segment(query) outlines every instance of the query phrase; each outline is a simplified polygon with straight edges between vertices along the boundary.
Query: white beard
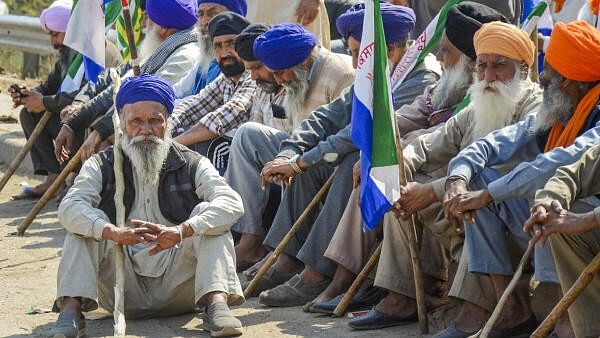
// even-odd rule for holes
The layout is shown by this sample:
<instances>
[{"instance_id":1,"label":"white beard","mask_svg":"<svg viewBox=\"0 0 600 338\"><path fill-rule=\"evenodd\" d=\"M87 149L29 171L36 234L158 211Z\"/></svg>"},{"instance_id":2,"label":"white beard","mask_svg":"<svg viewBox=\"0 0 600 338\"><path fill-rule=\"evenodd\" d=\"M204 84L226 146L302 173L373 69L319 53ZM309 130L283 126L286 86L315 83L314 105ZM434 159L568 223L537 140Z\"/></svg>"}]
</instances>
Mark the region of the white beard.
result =
<instances>
[{"instance_id":1,"label":"white beard","mask_svg":"<svg viewBox=\"0 0 600 338\"><path fill-rule=\"evenodd\" d=\"M212 42L208 34L204 35L200 34L200 37L198 43L200 47L199 70L204 73L207 71L211 61L214 57L214 53L213 49Z\"/></svg>"},{"instance_id":2,"label":"white beard","mask_svg":"<svg viewBox=\"0 0 600 338\"><path fill-rule=\"evenodd\" d=\"M459 103L464 97L468 88L472 81L472 77L468 65L468 60L466 55L461 55L458 63L451 67L444 70L440 79L433 91L431 99L432 105L434 110L451 107Z\"/></svg>"},{"instance_id":3,"label":"white beard","mask_svg":"<svg viewBox=\"0 0 600 338\"><path fill-rule=\"evenodd\" d=\"M158 181L159 175L163 165L166 159L172 142L170 132L166 130L164 139L154 136L137 136L130 138L125 131L121 137L121 146L124 153L130 160L133 168L144 184L156 185ZM147 140L151 142L147 143L142 142Z\"/></svg>"},{"instance_id":4,"label":"white beard","mask_svg":"<svg viewBox=\"0 0 600 338\"><path fill-rule=\"evenodd\" d=\"M146 33L144 38L141 42L140 46L139 51L140 60L146 61L150 56L154 54L163 41L158 35L154 28L146 29Z\"/></svg>"},{"instance_id":5,"label":"white beard","mask_svg":"<svg viewBox=\"0 0 600 338\"><path fill-rule=\"evenodd\" d=\"M287 111L293 114L301 114L303 110L304 104L306 99L306 95L310 87L308 80L308 71L297 67L294 71L295 80L282 84L286 91L285 104Z\"/></svg>"},{"instance_id":6,"label":"white beard","mask_svg":"<svg viewBox=\"0 0 600 338\"><path fill-rule=\"evenodd\" d=\"M473 132L473 140L483 137L491 132L507 126L513 123L514 116L517 104L521 99L524 89L530 83L530 79L521 80L519 71L508 84L501 81L496 81L489 83L485 81L476 82L468 89L471 96L471 105L474 110L473 124L472 128ZM496 89L493 91L489 88Z\"/></svg>"}]
</instances>

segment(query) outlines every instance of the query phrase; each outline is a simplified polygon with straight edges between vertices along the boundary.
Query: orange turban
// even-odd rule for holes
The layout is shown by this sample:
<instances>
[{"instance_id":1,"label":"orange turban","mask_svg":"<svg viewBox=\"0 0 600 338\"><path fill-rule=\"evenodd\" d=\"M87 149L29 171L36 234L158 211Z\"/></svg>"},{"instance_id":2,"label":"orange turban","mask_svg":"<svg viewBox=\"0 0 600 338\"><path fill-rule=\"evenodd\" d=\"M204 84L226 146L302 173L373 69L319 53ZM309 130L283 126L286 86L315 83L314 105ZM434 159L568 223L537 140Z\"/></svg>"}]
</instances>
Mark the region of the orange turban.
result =
<instances>
[{"instance_id":1,"label":"orange turban","mask_svg":"<svg viewBox=\"0 0 600 338\"><path fill-rule=\"evenodd\" d=\"M514 25L497 21L484 24L474 35L474 42L475 50L477 55L486 54L496 54L516 60L521 60L530 66L533 64L535 56L535 45L530 39L528 34Z\"/></svg>"},{"instance_id":2,"label":"orange turban","mask_svg":"<svg viewBox=\"0 0 600 338\"><path fill-rule=\"evenodd\" d=\"M600 4L600 0L588 0L588 4L593 14L597 16L598 15L599 15Z\"/></svg>"},{"instance_id":3,"label":"orange turban","mask_svg":"<svg viewBox=\"0 0 600 338\"><path fill-rule=\"evenodd\" d=\"M584 82L592 82L600 80L600 32L586 22L582 21L576 21L566 24L559 22L555 24L546 53L546 62L560 74L568 79Z\"/></svg>"}]
</instances>

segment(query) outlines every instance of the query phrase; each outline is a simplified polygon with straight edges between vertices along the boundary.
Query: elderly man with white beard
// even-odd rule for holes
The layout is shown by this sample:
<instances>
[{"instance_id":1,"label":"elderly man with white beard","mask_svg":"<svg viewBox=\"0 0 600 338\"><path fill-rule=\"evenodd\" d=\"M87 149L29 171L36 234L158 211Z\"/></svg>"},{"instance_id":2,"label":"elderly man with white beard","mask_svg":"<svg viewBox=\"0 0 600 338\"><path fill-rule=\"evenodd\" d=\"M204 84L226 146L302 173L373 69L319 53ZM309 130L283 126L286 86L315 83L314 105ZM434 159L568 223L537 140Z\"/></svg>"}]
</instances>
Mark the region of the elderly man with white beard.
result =
<instances>
[{"instance_id":1,"label":"elderly man with white beard","mask_svg":"<svg viewBox=\"0 0 600 338\"><path fill-rule=\"evenodd\" d=\"M527 115L537 111L541 103L541 90L529 80L529 68L533 63L535 49L527 34L515 26L500 22L485 23L475 34L474 45L477 56L475 76L475 82L469 89L471 101L468 106L446 122L443 127L430 134L418 137L405 148L405 162L410 175L415 181L402 188L402 196L395 206L395 212L405 219L414 214L423 230L423 241L436 240L442 245L446 254L460 264L449 295L464 301L455 323L440 333L435 337L467 337L481 325L485 317L474 315L476 309L492 310L494 304L493 297L485 292L491 289L490 282L485 276L466 273L466 255L460 255L463 242L461 231L440 218L444 189L445 177L424 180L418 179L421 174L437 177L434 172L445 167L460 151L479 138L491 132L524 119ZM384 229L382 259L389 259L390 265L381 265L378 269L375 284L403 295L414 295L414 284L411 267L401 263L409 261L408 240L399 229L408 227L404 222L399 226L389 226ZM391 301L373 310L373 315L386 318L386 311L394 307L407 310L394 314L414 319L416 308L414 297L386 297ZM445 272L435 271L435 267L424 264L423 269L426 275L433 273L434 280L443 280ZM481 39L492 39L498 47L492 51L482 49ZM484 30L485 26L504 27L504 31ZM411 276L404 282L393 277L400 275ZM388 243L390 238L395 240Z\"/></svg>"},{"instance_id":2,"label":"elderly man with white beard","mask_svg":"<svg viewBox=\"0 0 600 338\"><path fill-rule=\"evenodd\" d=\"M226 11L230 11L245 17L247 13L247 5L246 0L198 0L198 15L197 28L200 34L199 42L200 46L200 54L199 61L193 70L188 72L187 75L174 85L174 90L179 94L177 98L182 98L199 93L205 87L217 78L222 73L218 63L214 57L213 42L209 34L208 25L215 16Z\"/></svg>"},{"instance_id":3,"label":"elderly man with white beard","mask_svg":"<svg viewBox=\"0 0 600 338\"><path fill-rule=\"evenodd\" d=\"M343 294L366 263L375 248L384 228L386 229L385 246L385 254L379 264L383 272L378 281L379 285L389 290L388 296L375 308L388 318L370 316L370 322L352 323L354 328L374 327L386 320L386 327L402 323L406 320L390 320L394 317L401 318L405 311L400 305L405 297L414 298L414 293L408 285L412 284L410 271L404 269L410 265L404 252L390 251L389 247L397 246L396 239L400 234L397 221L390 213L384 217L383 226L378 226L374 231L366 232L362 231L362 218L359 205L359 162L355 169L354 190L338 227L324 255L338 265L333 281L308 309L308 311L331 314L341 299ZM473 79L472 73L476 56L472 37L484 22L508 20L496 10L468 0L449 8L444 35L441 41L437 57L441 63L444 71L438 83L427 88L412 104L401 107L396 113L396 123L405 144L421 135L430 133L443 126L444 122L451 117L457 106L463 99ZM422 261L426 269L426 274L434 280L447 280L444 255L439 244L428 233L422 245ZM358 293L350 305L349 311L368 309L382 298L381 289L367 288ZM430 176L420 175L414 178L423 183L431 180ZM397 273L398 269L403 273Z\"/></svg>"},{"instance_id":4,"label":"elderly man with white beard","mask_svg":"<svg viewBox=\"0 0 600 338\"><path fill-rule=\"evenodd\" d=\"M198 14L197 0L146 0L147 18L146 35L140 47L141 73L146 74L156 74L173 84L179 82L198 63L200 55L200 47L198 43L198 33L195 28ZM76 149L72 149L74 135L84 135L87 128L93 129L82 146L82 156L84 160L94 154L100 144L113 134L112 116L113 108L113 88L112 79L109 71L105 71L102 79L94 85L90 85L79 93L75 99L74 104L62 111L62 127L55 141L55 155L62 164ZM133 75L130 63L117 67L118 74L123 78ZM176 91L178 97L182 94Z\"/></svg>"},{"instance_id":5,"label":"elderly man with white beard","mask_svg":"<svg viewBox=\"0 0 600 338\"><path fill-rule=\"evenodd\" d=\"M175 96L170 83L151 74L126 79L117 94L116 104L122 123L123 134L121 144L125 158L123 169L125 180L124 204L129 225L124 227L115 227L115 192L114 155L112 147L96 155L85 162L76 180L59 207L59 220L68 232L58 272L57 297L53 308L61 314L50 333L50 337L78 337L84 335L85 319L81 312L91 311L101 306L111 312L114 304L114 254L115 242L124 245L125 301L125 315L129 318L144 318L175 315L194 311L199 306L204 308L203 327L215 337L238 335L242 333L241 323L231 313L228 306L241 304L244 300L235 269L233 240L229 230L231 225L244 212L240 196L227 185L207 159L171 140L166 121L173 109Z\"/></svg>"},{"instance_id":6,"label":"elderly man with white beard","mask_svg":"<svg viewBox=\"0 0 600 338\"><path fill-rule=\"evenodd\" d=\"M567 24L556 24L552 33L540 82L544 90L542 107L536 115L531 115L524 121L495 132L477 141L462 151L449 165L444 208L448 217L456 222L464 222L470 272L490 275L498 299L512 277L513 269L507 247L507 232L523 249L532 236L520 230L530 214L528 201L533 199L537 189L541 189L558 167L569 165L577 160L590 148L600 143L600 118L598 108L600 92L596 47L582 48L578 46L597 46L600 41L600 34L594 27L583 21L578 21ZM541 282L550 282L549 286L556 288L558 282L549 248L535 246L535 278ZM499 321L514 325L527 320L531 315L529 308L522 300L513 298L508 303ZM508 173L502 174L494 170L499 164L513 168ZM491 40L488 49L497 48L497 43ZM565 317L562 326L556 331L562 331L568 322ZM575 322L581 323L581 318L570 318ZM560 336L565 335L565 331L556 333ZM557 261L563 259L554 253Z\"/></svg>"}]
</instances>

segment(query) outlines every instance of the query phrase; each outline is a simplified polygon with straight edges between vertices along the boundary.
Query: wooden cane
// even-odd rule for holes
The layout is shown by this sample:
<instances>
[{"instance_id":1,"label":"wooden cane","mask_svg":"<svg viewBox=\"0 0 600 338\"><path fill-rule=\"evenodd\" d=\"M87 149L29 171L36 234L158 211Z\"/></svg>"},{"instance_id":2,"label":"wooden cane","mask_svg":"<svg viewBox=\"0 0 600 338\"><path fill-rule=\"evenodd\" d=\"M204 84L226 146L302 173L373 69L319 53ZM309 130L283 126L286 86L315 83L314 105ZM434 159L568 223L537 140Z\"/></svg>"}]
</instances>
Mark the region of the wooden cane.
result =
<instances>
[{"instance_id":1,"label":"wooden cane","mask_svg":"<svg viewBox=\"0 0 600 338\"><path fill-rule=\"evenodd\" d=\"M527 263L534 249L536 241L531 240L528 245L526 250L520 261L513 277L504 291L501 297L493 311L490 317L481 331L478 337L487 338L493 327L493 326L499 317L509 297L514 290L517 286L520 279L523 273L524 267Z\"/></svg>"},{"instance_id":2,"label":"wooden cane","mask_svg":"<svg viewBox=\"0 0 600 338\"><path fill-rule=\"evenodd\" d=\"M255 289L259 282L269 269L276 261L278 257L283 251L289 242L303 225L306 219L315 208L326 195L332 183L337 171L337 167L332 174L318 192L293 225L285 236L256 274L244 291L244 296L248 299Z\"/></svg>"},{"instance_id":3,"label":"wooden cane","mask_svg":"<svg viewBox=\"0 0 600 338\"><path fill-rule=\"evenodd\" d=\"M536 330L532 333L531 337L536 338L542 338L547 336L555 326L559 319L563 316L570 306L592 281L600 271L600 253L598 253L590 263L584 269L576 281L570 288Z\"/></svg>"},{"instance_id":4,"label":"wooden cane","mask_svg":"<svg viewBox=\"0 0 600 338\"><path fill-rule=\"evenodd\" d=\"M31 149L33 145L38 139L42 132L46 126L52 114L50 111L46 111L38 122L36 126L27 140L27 142L14 159L8 168L7 171L2 178L0 182L0 192L1 192L9 180L19 167L22 162L28 153Z\"/></svg>"},{"instance_id":5,"label":"wooden cane","mask_svg":"<svg viewBox=\"0 0 600 338\"><path fill-rule=\"evenodd\" d=\"M423 335L428 333L428 325L423 277L418 252L418 244L417 246L418 236L415 217L414 214L410 216L409 227L406 232L408 237L409 249L412 264L415 287L415 292L419 325L420 331ZM405 186L407 185L407 180L400 132L396 127L395 139L398 165L399 163L399 177L400 185Z\"/></svg>"},{"instance_id":6,"label":"wooden cane","mask_svg":"<svg viewBox=\"0 0 600 338\"><path fill-rule=\"evenodd\" d=\"M380 257L382 245L381 242L379 245L371 256L368 261L354 281L350 287L346 292L335 309L333 313L335 316L340 317L344 315L350 304L354 296L369 276L372 270L377 266Z\"/></svg>"},{"instance_id":7,"label":"wooden cane","mask_svg":"<svg viewBox=\"0 0 600 338\"><path fill-rule=\"evenodd\" d=\"M30 211L22 222L18 227L18 235L20 236L24 235L26 230L31 224L35 218L55 194L61 186L65 181L68 175L76 169L79 164L81 160L81 148L68 163L48 189L38 201L35 205Z\"/></svg>"}]
</instances>

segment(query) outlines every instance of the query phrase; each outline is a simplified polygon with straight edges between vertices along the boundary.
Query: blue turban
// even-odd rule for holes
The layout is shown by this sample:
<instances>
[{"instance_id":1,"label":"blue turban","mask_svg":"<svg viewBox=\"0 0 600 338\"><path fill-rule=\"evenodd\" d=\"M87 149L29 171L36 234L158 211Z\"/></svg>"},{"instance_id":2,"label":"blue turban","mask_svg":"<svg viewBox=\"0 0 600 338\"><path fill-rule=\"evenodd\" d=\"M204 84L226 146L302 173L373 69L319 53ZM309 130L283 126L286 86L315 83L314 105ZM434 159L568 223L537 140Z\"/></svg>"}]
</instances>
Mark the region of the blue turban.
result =
<instances>
[{"instance_id":1,"label":"blue turban","mask_svg":"<svg viewBox=\"0 0 600 338\"><path fill-rule=\"evenodd\" d=\"M124 80L117 94L115 102L115 107L121 113L124 105L144 101L152 101L160 103L166 107L169 115L173 112L176 97L173 89L170 83L155 75L144 74L136 77L130 77Z\"/></svg>"},{"instance_id":2,"label":"blue turban","mask_svg":"<svg viewBox=\"0 0 600 338\"><path fill-rule=\"evenodd\" d=\"M185 30L194 26L198 19L198 6L195 0L147 0L146 7L149 18L155 23L164 28L172 28L180 30Z\"/></svg>"},{"instance_id":3,"label":"blue turban","mask_svg":"<svg viewBox=\"0 0 600 338\"><path fill-rule=\"evenodd\" d=\"M211 3L221 5L225 7L230 11L234 12L242 16L246 16L247 12L247 4L246 0L198 0L198 5L206 3Z\"/></svg>"},{"instance_id":4,"label":"blue turban","mask_svg":"<svg viewBox=\"0 0 600 338\"><path fill-rule=\"evenodd\" d=\"M306 60L317 43L317 37L298 24L285 23L273 26L272 28L258 37L255 41L253 47L254 55L265 65L272 70L276 71L290 68L300 64Z\"/></svg>"},{"instance_id":5,"label":"blue turban","mask_svg":"<svg viewBox=\"0 0 600 338\"><path fill-rule=\"evenodd\" d=\"M414 29L416 18L413 9L403 6L395 5L385 2L381 2L381 11L385 34L386 44L392 44L407 41L410 32ZM363 26L363 22L365 11L364 3L360 3L354 5L338 18L336 22L337 28L340 34L347 40L350 36L361 42Z\"/></svg>"}]
</instances>

